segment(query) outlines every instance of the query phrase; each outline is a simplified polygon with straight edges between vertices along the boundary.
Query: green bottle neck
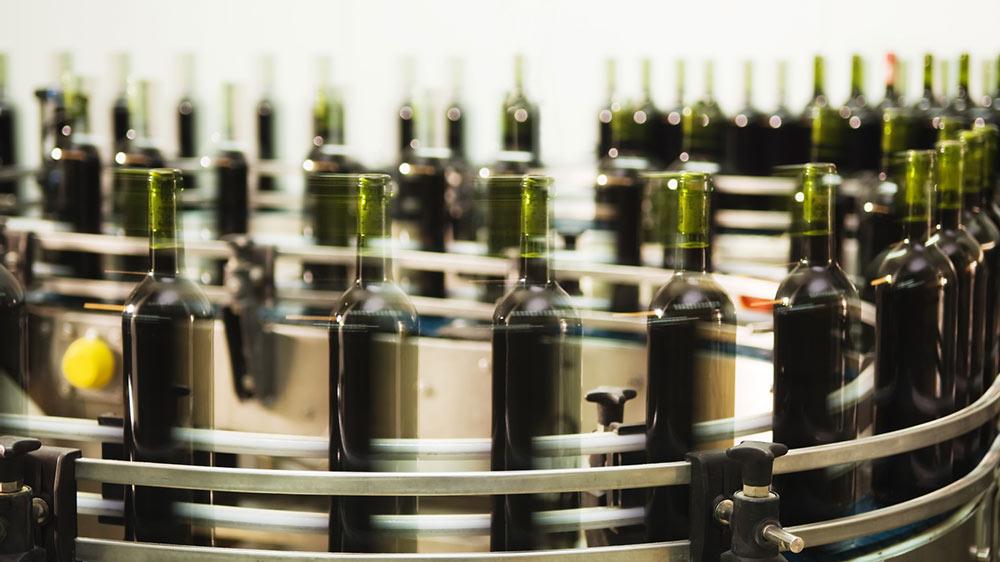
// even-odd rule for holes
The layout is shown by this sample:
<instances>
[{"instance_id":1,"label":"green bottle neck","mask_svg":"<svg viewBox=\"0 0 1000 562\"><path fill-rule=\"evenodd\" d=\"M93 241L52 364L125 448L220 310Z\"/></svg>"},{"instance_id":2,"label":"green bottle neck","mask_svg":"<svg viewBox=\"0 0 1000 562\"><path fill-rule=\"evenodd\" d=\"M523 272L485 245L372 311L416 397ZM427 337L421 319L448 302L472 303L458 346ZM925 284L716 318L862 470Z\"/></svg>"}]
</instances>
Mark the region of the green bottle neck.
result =
<instances>
[{"instance_id":1,"label":"green bottle neck","mask_svg":"<svg viewBox=\"0 0 1000 562\"><path fill-rule=\"evenodd\" d=\"M392 281L392 257L390 227L388 215L388 177L381 175L363 175L358 178L357 187L358 191L357 210L358 216L356 276L356 284L363 285Z\"/></svg>"},{"instance_id":2,"label":"green bottle neck","mask_svg":"<svg viewBox=\"0 0 1000 562\"><path fill-rule=\"evenodd\" d=\"M961 143L954 141L943 141L936 145L937 158L936 163L937 195L935 205L939 227L946 230L956 230L960 228L964 194L962 161L963 151Z\"/></svg>"},{"instance_id":3,"label":"green bottle neck","mask_svg":"<svg viewBox=\"0 0 1000 562\"><path fill-rule=\"evenodd\" d=\"M863 62L860 56L856 55L852 57L851 80L851 97L855 98L864 97L864 73Z\"/></svg>"},{"instance_id":4,"label":"green bottle neck","mask_svg":"<svg viewBox=\"0 0 1000 562\"><path fill-rule=\"evenodd\" d=\"M523 179L521 190L521 228L519 276L521 282L530 285L548 284L551 280L550 265L549 192L550 178L529 176Z\"/></svg>"},{"instance_id":5,"label":"green bottle neck","mask_svg":"<svg viewBox=\"0 0 1000 562\"><path fill-rule=\"evenodd\" d=\"M968 55L963 54L960 58L959 62L958 79L958 85L957 98L962 99L968 99L970 96L969 90L970 74L970 63Z\"/></svg>"},{"instance_id":6,"label":"green bottle neck","mask_svg":"<svg viewBox=\"0 0 1000 562\"><path fill-rule=\"evenodd\" d=\"M148 176L149 188L149 225L150 273L156 277L177 277L183 267L183 244L181 240L176 215L177 199L181 181L179 172L175 170L156 169L150 171Z\"/></svg>"},{"instance_id":7,"label":"green bottle neck","mask_svg":"<svg viewBox=\"0 0 1000 562\"><path fill-rule=\"evenodd\" d=\"M930 55L925 55L923 69L923 98L932 101L934 100L934 58Z\"/></svg>"},{"instance_id":8,"label":"green bottle neck","mask_svg":"<svg viewBox=\"0 0 1000 562\"><path fill-rule=\"evenodd\" d=\"M803 166L799 174L799 187L793 195L791 202L793 233L801 237L803 254L800 260L809 265L828 265L834 262L833 241L833 187L831 178L835 171L834 165L826 164L808 164Z\"/></svg>"},{"instance_id":9,"label":"green bottle neck","mask_svg":"<svg viewBox=\"0 0 1000 562\"><path fill-rule=\"evenodd\" d=\"M677 233L675 255L675 267L680 270L692 272L707 272L709 268L710 248L710 188L706 174L682 174L677 189Z\"/></svg>"},{"instance_id":10,"label":"green bottle neck","mask_svg":"<svg viewBox=\"0 0 1000 562\"><path fill-rule=\"evenodd\" d=\"M824 66L824 58L816 56L814 60L813 81L814 90L813 91L813 97L816 98L825 97L824 90L825 79Z\"/></svg>"}]
</instances>

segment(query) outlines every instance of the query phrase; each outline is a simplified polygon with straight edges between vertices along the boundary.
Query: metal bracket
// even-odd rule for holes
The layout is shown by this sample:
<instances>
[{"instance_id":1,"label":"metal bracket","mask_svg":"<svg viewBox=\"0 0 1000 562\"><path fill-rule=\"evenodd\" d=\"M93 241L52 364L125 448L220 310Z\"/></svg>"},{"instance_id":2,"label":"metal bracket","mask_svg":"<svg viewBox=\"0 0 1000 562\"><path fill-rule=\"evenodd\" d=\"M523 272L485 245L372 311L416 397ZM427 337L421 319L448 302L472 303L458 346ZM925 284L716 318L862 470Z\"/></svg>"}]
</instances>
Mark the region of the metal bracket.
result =
<instances>
[{"instance_id":1,"label":"metal bracket","mask_svg":"<svg viewBox=\"0 0 1000 562\"><path fill-rule=\"evenodd\" d=\"M727 457L725 451L690 452L686 457L691 464L690 505L690 562L718 562L721 554L730 548L732 537L730 527L719 524L715 515L716 507L722 499L731 497L741 486L739 466Z\"/></svg>"},{"instance_id":2,"label":"metal bracket","mask_svg":"<svg viewBox=\"0 0 1000 562\"><path fill-rule=\"evenodd\" d=\"M36 545L45 549L48 562L72 562L76 560L75 548L77 535L77 489L75 471L75 461L82 457L80 449L45 446L26 455L25 484L31 487L36 500L41 499L47 507L47 511L35 512L36 526L35 541Z\"/></svg>"},{"instance_id":3,"label":"metal bracket","mask_svg":"<svg viewBox=\"0 0 1000 562\"><path fill-rule=\"evenodd\" d=\"M268 336L263 319L263 312L273 305L275 287L274 280L275 250L268 246L256 246L250 237L243 235L236 235L225 238L232 249L232 255L225 265L225 287L231 294L230 303L222 308L222 315L228 346L234 386L237 395L240 399L257 398L265 401L273 397L275 391L271 346L264 341Z\"/></svg>"}]
</instances>

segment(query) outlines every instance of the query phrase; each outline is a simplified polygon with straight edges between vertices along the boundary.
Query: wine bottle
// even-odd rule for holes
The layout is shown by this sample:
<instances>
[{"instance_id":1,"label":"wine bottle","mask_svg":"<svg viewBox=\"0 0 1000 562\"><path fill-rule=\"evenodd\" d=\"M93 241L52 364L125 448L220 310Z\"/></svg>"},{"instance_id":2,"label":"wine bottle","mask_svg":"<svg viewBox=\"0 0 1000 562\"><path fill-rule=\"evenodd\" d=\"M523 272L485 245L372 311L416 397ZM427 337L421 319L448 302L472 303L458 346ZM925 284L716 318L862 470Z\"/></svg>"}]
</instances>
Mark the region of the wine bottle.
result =
<instances>
[{"instance_id":1,"label":"wine bottle","mask_svg":"<svg viewBox=\"0 0 1000 562\"><path fill-rule=\"evenodd\" d=\"M949 99L943 110L943 114L959 120L964 128L972 125L973 111L974 102L972 101L969 87L970 71L970 61L968 53L963 53L959 56L957 89L955 96ZM944 70L942 70L943 76L944 78Z\"/></svg>"},{"instance_id":2,"label":"wine bottle","mask_svg":"<svg viewBox=\"0 0 1000 562\"><path fill-rule=\"evenodd\" d=\"M516 55L514 59L514 87L507 95L503 103L502 114L502 147L504 151L522 152L531 154L530 165L536 167L540 165L539 127L540 117L537 105L527 98L524 87L524 56Z\"/></svg>"},{"instance_id":3,"label":"wine bottle","mask_svg":"<svg viewBox=\"0 0 1000 562\"><path fill-rule=\"evenodd\" d=\"M744 107L730 119L726 132L726 169L729 174L758 176L769 175L771 170L767 157L767 144L766 139L767 117L755 108L752 101L753 85L753 63L745 60L744 65Z\"/></svg>"},{"instance_id":4,"label":"wine bottle","mask_svg":"<svg viewBox=\"0 0 1000 562\"><path fill-rule=\"evenodd\" d=\"M669 168L673 170L697 171L713 174L720 171L724 148L724 138L725 118L714 98L714 64L710 60L705 63L705 92L703 97L684 109L682 116L682 150L676 161Z\"/></svg>"},{"instance_id":5,"label":"wine bottle","mask_svg":"<svg viewBox=\"0 0 1000 562\"><path fill-rule=\"evenodd\" d=\"M892 107L904 107L901 89L902 83L900 79L901 69L895 53L889 51L885 58L886 66L885 91L883 99L875 108L878 114L882 114L885 109Z\"/></svg>"},{"instance_id":6,"label":"wine bottle","mask_svg":"<svg viewBox=\"0 0 1000 562\"><path fill-rule=\"evenodd\" d=\"M983 394L983 381L987 284L988 276L979 242L964 229L962 222L963 177L963 147L960 141L940 141L936 147L936 194L937 226L927 243L938 248L950 261L956 273L958 301L956 319L957 337L955 357L955 409L962 409ZM953 442L954 477L960 478L969 472L978 462L981 432L975 429Z\"/></svg>"},{"instance_id":7,"label":"wine bottle","mask_svg":"<svg viewBox=\"0 0 1000 562\"><path fill-rule=\"evenodd\" d=\"M59 186L55 205L58 210L56 219L69 225L74 232L97 234L101 233L102 217L101 162L98 149L90 135L89 112L89 97L80 77L75 77L75 90L71 138L69 146L59 151ZM57 261L69 268L69 273L76 277L99 279L103 275L99 255L81 252L60 252Z\"/></svg>"},{"instance_id":8,"label":"wine bottle","mask_svg":"<svg viewBox=\"0 0 1000 562\"><path fill-rule=\"evenodd\" d=\"M180 171L171 169L148 170L149 272L126 299L123 317L123 397L125 458L130 461L192 465L194 458L191 443L178 436L177 429L212 425L212 350L214 325L212 308L201 289L183 275L183 244L176 215L177 199L181 184ZM194 539L192 525L177 512L177 503L191 501L194 496L190 491L126 484L124 502L126 540L175 544L191 544Z\"/></svg>"},{"instance_id":9,"label":"wine bottle","mask_svg":"<svg viewBox=\"0 0 1000 562\"><path fill-rule=\"evenodd\" d=\"M633 135L635 144L634 148L625 145L626 152L631 152L647 161L654 167L658 167L662 165L656 150L658 130L657 126L662 120L661 113L653 101L652 86L652 61L649 57L641 59L641 91L639 99L633 104L631 116L632 126L635 130Z\"/></svg>"},{"instance_id":10,"label":"wine bottle","mask_svg":"<svg viewBox=\"0 0 1000 562\"><path fill-rule=\"evenodd\" d=\"M692 429L694 422L733 416L734 407L736 314L731 300L709 272L711 182L708 174L696 172L681 172L667 179L664 184L676 200L677 214L674 245L676 270L669 282L658 291L651 302L647 331L648 360L647 367L647 429L646 440L647 462L654 463L683 460L687 452L700 448L725 448L732 440L700 445L695 442ZM688 488L675 486L651 490L647 499L646 522L649 541L682 539L688 535Z\"/></svg>"},{"instance_id":11,"label":"wine bottle","mask_svg":"<svg viewBox=\"0 0 1000 562\"><path fill-rule=\"evenodd\" d=\"M130 73L130 58L128 53L117 53L114 58L119 85L119 90L112 109L112 123L113 149L114 153L125 152L127 145L137 137L131 119L132 107L134 103L134 85Z\"/></svg>"},{"instance_id":12,"label":"wine bottle","mask_svg":"<svg viewBox=\"0 0 1000 562\"><path fill-rule=\"evenodd\" d=\"M992 103L990 109L990 117L989 122L1000 126L1000 54L998 54L996 60L993 74L994 82L993 86Z\"/></svg>"},{"instance_id":13,"label":"wine bottle","mask_svg":"<svg viewBox=\"0 0 1000 562\"><path fill-rule=\"evenodd\" d=\"M964 228L979 242L984 254L984 260L987 272L987 291L985 328L986 340L983 375L983 388L987 388L992 384L1000 366L1000 299L1000 275L994 272L1000 272L1000 229L984 209L988 193L983 184L984 152L985 145L983 137L977 130L959 132L959 139L965 147L963 162L963 197L962 216Z\"/></svg>"},{"instance_id":14,"label":"wine bottle","mask_svg":"<svg viewBox=\"0 0 1000 562\"><path fill-rule=\"evenodd\" d=\"M151 123L149 107L149 101L151 85L148 80L139 80L133 85L133 96L129 103L131 129L124 147L115 154L114 165L130 167L138 167L150 169L164 167L164 157L152 140Z\"/></svg>"},{"instance_id":15,"label":"wine bottle","mask_svg":"<svg viewBox=\"0 0 1000 562\"><path fill-rule=\"evenodd\" d=\"M178 157L183 158L192 158L197 157L198 153L197 147L196 108L193 97L193 89L195 82L194 54L188 53L183 56L181 60L183 93L177 107ZM187 179L184 184L188 190L193 187Z\"/></svg>"},{"instance_id":16,"label":"wine bottle","mask_svg":"<svg viewBox=\"0 0 1000 562\"><path fill-rule=\"evenodd\" d=\"M70 147L73 124L73 113L75 99L72 66L72 57L70 53L58 53L55 59L55 87L37 89L36 96L40 102L41 148L40 166L35 176L41 191L41 206L42 216L50 220L61 221L65 215L65 209L59 207L60 167L59 158L62 151Z\"/></svg>"},{"instance_id":17,"label":"wine bottle","mask_svg":"<svg viewBox=\"0 0 1000 562\"><path fill-rule=\"evenodd\" d=\"M765 150L765 158L764 169L769 173L776 166L792 164L807 161L809 157L809 142L808 133L800 121L787 108L787 61L780 61L777 66L777 80L778 98L776 108L766 116L766 125L763 135Z\"/></svg>"},{"instance_id":18,"label":"wine bottle","mask_svg":"<svg viewBox=\"0 0 1000 562\"><path fill-rule=\"evenodd\" d=\"M462 94L464 75L464 69L461 59L454 59L451 64L452 68L452 86L450 99L445 109L446 127L446 144L450 151L453 159L465 161L466 153L466 118L464 105L462 99Z\"/></svg>"},{"instance_id":19,"label":"wine bottle","mask_svg":"<svg viewBox=\"0 0 1000 562\"><path fill-rule=\"evenodd\" d=\"M675 78L676 92L675 106L661 114L659 142L655 152L658 160L665 163L673 162L677 160L682 150L683 135L682 124L682 118L685 105L685 62L679 58L676 62Z\"/></svg>"},{"instance_id":20,"label":"wine bottle","mask_svg":"<svg viewBox=\"0 0 1000 562\"><path fill-rule=\"evenodd\" d=\"M883 112L881 142L881 165L877 183L866 193L858 206L860 213L858 229L858 267L867 281L872 281L876 276L884 254L888 248L903 238L898 218L893 215L893 202L899 187L896 182L896 177L891 173L890 164L896 155L910 148L913 124L906 111L899 108L888 108ZM868 282L860 289L865 301L874 303L875 288Z\"/></svg>"},{"instance_id":21,"label":"wine bottle","mask_svg":"<svg viewBox=\"0 0 1000 562\"><path fill-rule=\"evenodd\" d=\"M982 195L982 208L993 221L1000 226L1000 206L997 202L997 192L1000 187L1000 181L998 181L998 170L1000 170L1000 149L998 149L998 137L1000 137L1000 125L990 123L976 129L983 135L984 143L984 186L985 190Z\"/></svg>"},{"instance_id":22,"label":"wine bottle","mask_svg":"<svg viewBox=\"0 0 1000 562\"><path fill-rule=\"evenodd\" d=\"M317 87L312 111L313 131L312 143L303 166L306 172L315 171L337 173L349 173L358 171L361 167L349 158L344 147L346 140L345 122L344 118L345 110L339 91L331 85L331 62L329 57L323 56L317 58Z\"/></svg>"},{"instance_id":23,"label":"wine bottle","mask_svg":"<svg viewBox=\"0 0 1000 562\"><path fill-rule=\"evenodd\" d=\"M434 252L444 252L450 233L450 223L446 199L450 152L446 149L420 148L406 152L407 158L397 166L398 195L392 209L392 217L402 232L406 232L410 239L416 241L416 249ZM445 274L440 271L405 271L401 274L409 279L411 292L418 295L439 298L446 297ZM421 121L429 122L431 111L427 108L422 112L426 115ZM418 134L418 142L423 141ZM424 139L434 138L424 135Z\"/></svg>"},{"instance_id":24,"label":"wine bottle","mask_svg":"<svg viewBox=\"0 0 1000 562\"><path fill-rule=\"evenodd\" d=\"M329 333L330 442L329 469L333 471L377 471L371 443L376 439L416 437L418 412L417 337L419 330L418 316L410 301L394 280L388 213L389 177L378 173L334 178L335 183L350 185L357 195L357 263L355 280L339 298L332 309ZM330 510L329 549L335 552L393 552L413 550L413 541L390 538L372 526L372 516L379 514L412 514L416 512L416 498L390 497L332 497Z\"/></svg>"},{"instance_id":25,"label":"wine bottle","mask_svg":"<svg viewBox=\"0 0 1000 562\"><path fill-rule=\"evenodd\" d=\"M857 335L860 324L860 303L857 291L837 262L833 249L833 193L836 171L832 164L815 163L783 169L779 174L796 177L797 186L790 201L792 235L802 239L803 257L778 287L774 307L774 373L773 440L795 449L860 438L859 421L869 417L858 410L871 404L860 399L855 389L861 386ZM851 513L858 500L858 472L856 466L848 464L834 467L778 476L773 483L782 498L782 521L792 525L842 517Z\"/></svg>"},{"instance_id":26,"label":"wine bottle","mask_svg":"<svg viewBox=\"0 0 1000 562\"><path fill-rule=\"evenodd\" d=\"M216 233L219 237L232 234L248 233L249 223L248 171L246 158L236 142L235 126L236 84L226 82L223 86L223 105L224 125L221 137L220 149L214 160L217 192L216 213Z\"/></svg>"},{"instance_id":27,"label":"wine bottle","mask_svg":"<svg viewBox=\"0 0 1000 562\"><path fill-rule=\"evenodd\" d=\"M994 382L997 369L1000 369L1000 335L993 332L1000 329L1000 322L996 290L1000 292L1000 264L994 263L997 259L995 245L988 242L983 247L988 279L987 286L984 356L983 389L989 388ZM997 191L1000 186L997 182L998 141L1000 136L1000 128L992 123L975 130L983 137L984 143L983 176L985 180L980 195L980 215L984 214L998 227L997 234L1000 234L1000 208L997 203ZM996 431L991 423L983 427L980 456L986 453L996 437ZM980 235L977 239L986 239L983 235L987 230L982 219L978 219L976 226ZM997 364L993 363L995 356Z\"/></svg>"},{"instance_id":28,"label":"wine bottle","mask_svg":"<svg viewBox=\"0 0 1000 562\"><path fill-rule=\"evenodd\" d=\"M25 304L25 292L20 282L4 265L0 264L0 334L2 338L0 348L0 386L3 390L0 394L0 412L4 413L24 415L28 414L30 399L28 398L29 376L27 368L28 344L26 336L27 332L27 316Z\"/></svg>"},{"instance_id":29,"label":"wine bottle","mask_svg":"<svg viewBox=\"0 0 1000 562\"><path fill-rule=\"evenodd\" d=\"M852 60L851 85L850 97L844 105L841 116L846 122L846 126L842 127L845 152L845 166L841 170L841 174L854 174L866 171L874 172L879 169L880 130L879 113L869 105L864 90L864 64L860 55L853 55Z\"/></svg>"},{"instance_id":30,"label":"wine bottle","mask_svg":"<svg viewBox=\"0 0 1000 562\"><path fill-rule=\"evenodd\" d=\"M551 243L549 192L552 180L542 176L528 176L523 179L521 194L520 276L515 286L497 305L494 312L492 334L492 469L512 471L542 468L569 468L578 466L580 458L570 455L545 455L534 449L535 438L546 436L578 434L581 430L581 322L567 295L552 277L549 262ZM580 493L571 492L554 494L525 494L494 497L491 526L491 551L507 551L570 548L576 545L580 536L579 530L548 531L538 526L537 513L546 510L576 508L580 506Z\"/></svg>"},{"instance_id":31,"label":"wine bottle","mask_svg":"<svg viewBox=\"0 0 1000 562\"><path fill-rule=\"evenodd\" d=\"M275 104L273 100L274 76L274 61L272 56L264 56L261 61L263 89L262 87L262 95L255 108L257 157L261 165L278 159L276 132L277 127L275 113ZM278 189L277 179L275 175L261 170L258 174L258 192L274 191Z\"/></svg>"},{"instance_id":32,"label":"wine bottle","mask_svg":"<svg viewBox=\"0 0 1000 562\"><path fill-rule=\"evenodd\" d=\"M911 106L914 121L913 142L913 148L920 149L928 149L932 148L937 139L937 120L940 116L941 108L940 103L934 92L934 60L932 55L926 54L923 59L923 89L921 97Z\"/></svg>"},{"instance_id":33,"label":"wine bottle","mask_svg":"<svg viewBox=\"0 0 1000 562\"><path fill-rule=\"evenodd\" d=\"M356 204L357 198L356 179L352 175L313 171L306 174L306 181L302 220L304 227L304 235L318 245L348 247L356 233ZM308 286L321 290L339 290L351 281L347 265L329 264L303 263L303 280Z\"/></svg>"},{"instance_id":34,"label":"wine bottle","mask_svg":"<svg viewBox=\"0 0 1000 562\"><path fill-rule=\"evenodd\" d=\"M876 282L875 433L884 433L935 420L954 411L957 286L956 273L948 259L937 247L926 243L931 223L931 196L934 168L934 151L910 150L892 160L899 188L895 200L904 236L885 256L879 267ZM949 482L952 475L952 442L946 441L918 450L875 460L873 471L873 492L875 499L883 505L897 503L937 489Z\"/></svg>"},{"instance_id":35,"label":"wine bottle","mask_svg":"<svg viewBox=\"0 0 1000 562\"><path fill-rule=\"evenodd\" d=\"M610 58L606 62L605 68L606 76L606 94L607 98L605 104L598 112L598 133L597 160L599 161L609 155L609 151L613 148L617 149L613 136L613 123L615 115L623 109L622 105L617 96L617 62Z\"/></svg>"},{"instance_id":36,"label":"wine bottle","mask_svg":"<svg viewBox=\"0 0 1000 562\"><path fill-rule=\"evenodd\" d=\"M400 159L405 158L404 154L417 148L416 126L415 122L416 112L415 102L413 98L415 85L415 69L416 63L414 59L408 57L402 60L402 71L404 90L404 99L398 110L398 143Z\"/></svg>"},{"instance_id":37,"label":"wine bottle","mask_svg":"<svg viewBox=\"0 0 1000 562\"><path fill-rule=\"evenodd\" d=\"M0 52L0 168L17 165L16 125L14 105L7 99L7 63L6 54ZM18 181L14 179L0 179L0 193L4 196L16 196L18 191Z\"/></svg>"}]
</instances>

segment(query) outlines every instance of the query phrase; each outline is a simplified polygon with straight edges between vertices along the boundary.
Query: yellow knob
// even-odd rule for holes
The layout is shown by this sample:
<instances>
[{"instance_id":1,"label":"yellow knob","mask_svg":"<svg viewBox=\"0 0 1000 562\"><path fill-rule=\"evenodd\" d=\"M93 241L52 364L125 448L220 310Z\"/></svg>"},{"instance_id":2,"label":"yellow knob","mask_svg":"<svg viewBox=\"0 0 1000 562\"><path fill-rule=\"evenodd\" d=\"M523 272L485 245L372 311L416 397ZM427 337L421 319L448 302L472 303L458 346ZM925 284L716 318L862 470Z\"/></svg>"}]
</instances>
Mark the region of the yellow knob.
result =
<instances>
[{"instance_id":1,"label":"yellow knob","mask_svg":"<svg viewBox=\"0 0 1000 562\"><path fill-rule=\"evenodd\" d=\"M84 337L73 341L66 350L63 356L61 366L63 374L67 381L75 387L83 389L100 389L110 382L114 374L114 356L108 345L102 340L96 337Z\"/></svg>"}]
</instances>

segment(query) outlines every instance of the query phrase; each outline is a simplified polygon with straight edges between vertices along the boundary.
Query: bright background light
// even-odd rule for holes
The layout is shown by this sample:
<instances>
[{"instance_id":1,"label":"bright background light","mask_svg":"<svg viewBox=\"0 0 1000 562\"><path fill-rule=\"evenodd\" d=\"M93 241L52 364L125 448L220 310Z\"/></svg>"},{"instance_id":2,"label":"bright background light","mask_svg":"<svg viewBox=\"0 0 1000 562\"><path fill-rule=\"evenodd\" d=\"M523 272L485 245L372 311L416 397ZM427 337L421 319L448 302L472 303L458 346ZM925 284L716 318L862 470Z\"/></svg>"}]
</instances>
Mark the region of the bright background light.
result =
<instances>
[{"instance_id":1,"label":"bright background light","mask_svg":"<svg viewBox=\"0 0 1000 562\"><path fill-rule=\"evenodd\" d=\"M180 94L179 54L197 53L197 97L201 104L200 150L211 153L210 135L222 127L219 112L223 81L239 82L237 135L252 150L251 111L261 92L260 54L275 55L281 156L290 162L302 159L310 143L309 107L315 86L315 54L333 55L333 79L343 90L347 106L347 138L357 158L368 165L389 167L395 158L397 106L403 95L399 58L410 54L418 59L417 85L447 94L449 58L460 55L465 61L464 99L470 116L469 149L474 161L488 162L498 149L499 103L512 80L511 54L523 51L528 61L527 89L542 106L542 157L547 164L559 167L592 165L597 111L604 98L604 58L618 56L620 93L630 96L638 92L639 57L649 55L654 60L654 96L661 108L674 105L674 60L680 56L688 61L688 98L701 94L703 60L716 59L716 93L724 109L732 113L742 104L742 59L755 61L755 102L766 109L775 103L775 61L784 58L790 63L789 105L797 112L808 99L811 87L810 57L817 51L828 56L828 91L838 104L848 96L849 54L857 51L867 57L867 91L874 100L881 99L885 52L892 48L908 65L908 96L919 93L920 57L926 49L952 61L951 82L955 80L954 60L962 49L973 53L972 90L979 96L983 61L1000 51L1000 2L871 0L650 1L540 0L531 1L249 0L172 0L168 2L9 0L0 9L0 49L10 56L10 88L20 110L21 159L37 163L37 111L32 90L55 79L54 53L72 50L76 70L90 79L92 127L98 136L108 139L111 103L118 90L111 55L121 49L131 52L134 75L154 80L152 125L154 136L168 155L175 153L174 107Z\"/></svg>"}]
</instances>

